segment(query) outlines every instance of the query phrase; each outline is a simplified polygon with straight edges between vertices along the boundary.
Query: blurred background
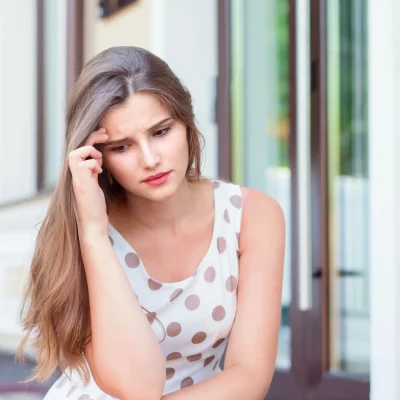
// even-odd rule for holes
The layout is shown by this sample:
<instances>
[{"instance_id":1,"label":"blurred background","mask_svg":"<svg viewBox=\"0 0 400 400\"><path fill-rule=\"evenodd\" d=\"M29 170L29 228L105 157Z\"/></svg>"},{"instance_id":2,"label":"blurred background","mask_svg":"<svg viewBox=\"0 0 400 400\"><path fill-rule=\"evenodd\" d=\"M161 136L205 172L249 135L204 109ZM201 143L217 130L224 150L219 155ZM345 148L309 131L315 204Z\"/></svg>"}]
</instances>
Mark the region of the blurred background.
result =
<instances>
[{"instance_id":1,"label":"blurred background","mask_svg":"<svg viewBox=\"0 0 400 400\"><path fill-rule=\"evenodd\" d=\"M198 125L206 140L203 161L203 175L222 178L269 193L279 201L285 213L287 225L287 240L280 337L276 371L268 399L297 400L313 399L317 400L400 400L400 313L398 292L400 257L400 213L396 207L400 200L400 163L396 156L400 149L400 48L396 45L400 38L400 5L397 0L95 0L24 0L0 2L0 399L41 399L50 383L22 385L17 382L26 378L33 365L35 354L27 351L27 364L23 366L14 363L15 352L22 335L19 317L22 290L29 267L38 227L44 215L52 189L57 181L64 144L66 101L84 63L100 51L115 45L133 45L146 48L163 58L191 91Z\"/></svg>"}]
</instances>

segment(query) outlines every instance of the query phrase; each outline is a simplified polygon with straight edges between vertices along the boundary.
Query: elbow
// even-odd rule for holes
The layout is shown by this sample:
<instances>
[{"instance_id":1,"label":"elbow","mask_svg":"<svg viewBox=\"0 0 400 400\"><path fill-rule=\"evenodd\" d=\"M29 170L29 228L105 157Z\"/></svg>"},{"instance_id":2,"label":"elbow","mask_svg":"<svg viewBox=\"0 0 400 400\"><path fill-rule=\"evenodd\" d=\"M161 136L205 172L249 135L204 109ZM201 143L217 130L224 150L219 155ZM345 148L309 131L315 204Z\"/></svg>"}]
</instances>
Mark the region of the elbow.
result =
<instances>
[{"instance_id":1,"label":"elbow","mask_svg":"<svg viewBox=\"0 0 400 400\"><path fill-rule=\"evenodd\" d=\"M165 384L165 369L148 369L141 368L134 364L130 363L123 366L113 363L114 364L107 363L102 360L96 364L91 357L91 368L92 376L98 387L105 393L121 400L160 400L162 396Z\"/></svg>"},{"instance_id":2,"label":"elbow","mask_svg":"<svg viewBox=\"0 0 400 400\"><path fill-rule=\"evenodd\" d=\"M258 392L260 399L264 399L268 392L271 384L272 378L272 374L268 373L264 371L260 372L261 371L252 371L251 374L252 378L251 378L254 384L254 386Z\"/></svg>"},{"instance_id":3,"label":"elbow","mask_svg":"<svg viewBox=\"0 0 400 400\"><path fill-rule=\"evenodd\" d=\"M114 396L121 400L160 400L162 396L162 391L150 387L144 388L146 387L138 387L138 385L134 386L130 385L123 388L119 388L116 392Z\"/></svg>"},{"instance_id":4,"label":"elbow","mask_svg":"<svg viewBox=\"0 0 400 400\"><path fill-rule=\"evenodd\" d=\"M160 400L162 396L162 390L154 386L152 387L150 386L146 387L142 384L136 383L119 384L119 385L114 382L112 384L101 382L99 382L98 385L101 390L111 396L117 398L121 400Z\"/></svg>"},{"instance_id":5,"label":"elbow","mask_svg":"<svg viewBox=\"0 0 400 400\"><path fill-rule=\"evenodd\" d=\"M160 400L162 396L164 388L164 385L155 378L150 382L146 383L147 379L136 379L131 376L127 376L126 374L119 374L116 376L111 376L111 374L102 374L97 373L92 375L98 387L105 393L121 400Z\"/></svg>"},{"instance_id":6,"label":"elbow","mask_svg":"<svg viewBox=\"0 0 400 400\"><path fill-rule=\"evenodd\" d=\"M246 386L252 387L253 393L251 398L258 399L264 399L267 394L269 390L272 379L273 373L274 371L270 372L268 369L256 368L252 366L242 366L242 376L245 377L246 382Z\"/></svg>"},{"instance_id":7,"label":"elbow","mask_svg":"<svg viewBox=\"0 0 400 400\"><path fill-rule=\"evenodd\" d=\"M163 389L161 389L156 385L150 386L146 386L137 382L133 383L119 384L115 384L115 381L111 384L99 382L98 387L105 393L111 396L121 400L160 400L162 396Z\"/></svg>"}]
</instances>

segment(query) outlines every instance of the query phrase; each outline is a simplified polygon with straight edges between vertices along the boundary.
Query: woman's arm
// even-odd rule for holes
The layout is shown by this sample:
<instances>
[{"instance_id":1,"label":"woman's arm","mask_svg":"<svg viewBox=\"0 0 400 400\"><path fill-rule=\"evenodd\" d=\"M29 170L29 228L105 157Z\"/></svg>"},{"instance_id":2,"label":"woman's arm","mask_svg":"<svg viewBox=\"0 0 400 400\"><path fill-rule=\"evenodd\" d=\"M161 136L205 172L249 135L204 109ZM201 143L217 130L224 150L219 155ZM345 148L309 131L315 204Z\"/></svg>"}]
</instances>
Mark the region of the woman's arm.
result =
<instances>
[{"instance_id":1,"label":"woman's arm","mask_svg":"<svg viewBox=\"0 0 400 400\"><path fill-rule=\"evenodd\" d=\"M240 265L237 314L228 343L224 371L202 382L162 397L163 400L206 400L210 399L221 400L256 400L263 399L267 393L273 376L278 342L280 319L285 240L285 226L283 213L279 205L270 197L260 192L243 188L243 211L240 241Z\"/></svg>"},{"instance_id":2,"label":"woman's arm","mask_svg":"<svg viewBox=\"0 0 400 400\"><path fill-rule=\"evenodd\" d=\"M85 355L88 360L93 377L100 388L107 393L124 400L158 400L161 396L165 383L165 366L161 348L133 292L125 273L121 267L107 235L98 234L81 238L82 255L88 283L91 315L91 329L92 339L85 349Z\"/></svg>"}]
</instances>

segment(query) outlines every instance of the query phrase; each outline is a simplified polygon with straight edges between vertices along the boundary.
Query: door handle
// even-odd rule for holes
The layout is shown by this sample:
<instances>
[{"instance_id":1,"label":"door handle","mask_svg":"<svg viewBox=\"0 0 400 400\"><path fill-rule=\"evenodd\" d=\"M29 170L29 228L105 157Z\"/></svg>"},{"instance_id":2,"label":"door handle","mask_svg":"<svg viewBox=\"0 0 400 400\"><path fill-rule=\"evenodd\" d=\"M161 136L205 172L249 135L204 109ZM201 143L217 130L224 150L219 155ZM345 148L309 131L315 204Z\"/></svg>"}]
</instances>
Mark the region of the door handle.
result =
<instances>
[{"instance_id":1,"label":"door handle","mask_svg":"<svg viewBox=\"0 0 400 400\"><path fill-rule=\"evenodd\" d=\"M336 271L338 277L358 277L362 276L362 271L351 269L338 268ZM317 268L312 271L312 278L322 278L322 268Z\"/></svg>"}]
</instances>

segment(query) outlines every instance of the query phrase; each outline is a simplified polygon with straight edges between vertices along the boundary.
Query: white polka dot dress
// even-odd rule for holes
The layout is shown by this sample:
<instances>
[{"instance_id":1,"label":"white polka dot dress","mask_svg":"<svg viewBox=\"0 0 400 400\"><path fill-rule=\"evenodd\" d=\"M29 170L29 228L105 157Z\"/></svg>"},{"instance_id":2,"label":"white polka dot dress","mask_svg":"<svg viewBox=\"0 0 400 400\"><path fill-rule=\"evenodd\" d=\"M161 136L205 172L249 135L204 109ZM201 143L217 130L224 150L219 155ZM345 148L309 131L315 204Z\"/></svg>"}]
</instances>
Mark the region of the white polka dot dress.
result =
<instances>
[{"instance_id":1,"label":"white polka dot dress","mask_svg":"<svg viewBox=\"0 0 400 400\"><path fill-rule=\"evenodd\" d=\"M204 380L221 371L220 364L235 317L237 305L237 290L239 269L238 262L239 239L242 210L242 194L239 186L221 181L213 181L215 214L213 234L209 248L193 276L178 282L170 283L160 282L150 276L136 252L111 224L109 228L109 235L117 256L142 307L148 311L144 311L163 350L166 368L166 382L164 394L176 391ZM63 376L55 383L47 394L44 400L103 400L112 398L101 391L92 378L89 385L85 386L75 371L70 377Z\"/></svg>"}]
</instances>

